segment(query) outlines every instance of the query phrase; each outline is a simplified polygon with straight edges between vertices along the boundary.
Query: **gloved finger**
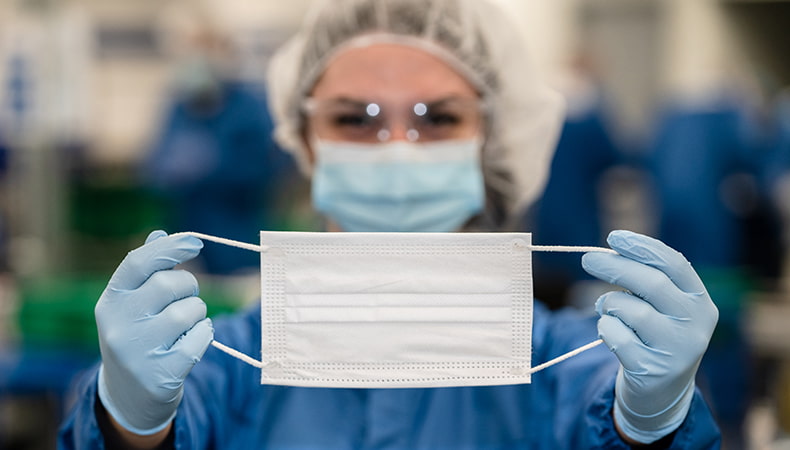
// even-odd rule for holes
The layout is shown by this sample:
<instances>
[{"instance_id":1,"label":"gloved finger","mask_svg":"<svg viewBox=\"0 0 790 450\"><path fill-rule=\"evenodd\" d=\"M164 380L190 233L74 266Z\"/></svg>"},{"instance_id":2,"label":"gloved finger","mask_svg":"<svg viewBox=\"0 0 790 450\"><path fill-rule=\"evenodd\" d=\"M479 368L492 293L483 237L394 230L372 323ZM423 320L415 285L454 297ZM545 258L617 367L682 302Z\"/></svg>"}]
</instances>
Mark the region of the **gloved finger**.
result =
<instances>
[{"instance_id":1,"label":"gloved finger","mask_svg":"<svg viewBox=\"0 0 790 450\"><path fill-rule=\"evenodd\" d=\"M166 236L168 236L166 232L162 230L155 230L150 233L146 239L145 244L147 244L161 237Z\"/></svg>"},{"instance_id":2,"label":"gloved finger","mask_svg":"<svg viewBox=\"0 0 790 450\"><path fill-rule=\"evenodd\" d=\"M632 373L646 373L646 370L640 362L640 358L645 354L644 349L645 345L627 325L617 318L609 315L602 315L597 324L599 336L604 342L612 353L614 353L622 365L624 369Z\"/></svg>"},{"instance_id":3,"label":"gloved finger","mask_svg":"<svg viewBox=\"0 0 790 450\"><path fill-rule=\"evenodd\" d=\"M681 318L687 318L690 314L690 309L694 307L692 298L680 291L664 273L659 270L622 256L608 253L593 252L585 254L582 258L582 267L590 274L606 282L623 287L649 303L658 311L664 314Z\"/></svg>"},{"instance_id":4,"label":"gloved finger","mask_svg":"<svg viewBox=\"0 0 790 450\"><path fill-rule=\"evenodd\" d=\"M130 252L118 267L108 283L108 287L113 290L133 290L140 286L155 272L172 268L179 264L192 259L198 255L203 245L199 239L189 235L179 235L177 236L163 236L155 238L146 244Z\"/></svg>"},{"instance_id":5,"label":"gloved finger","mask_svg":"<svg viewBox=\"0 0 790 450\"><path fill-rule=\"evenodd\" d=\"M210 318L206 318L196 324L179 339L173 345L168 352L177 355L173 371L182 379L186 376L192 368L203 356L213 339L214 333L213 326Z\"/></svg>"},{"instance_id":6,"label":"gloved finger","mask_svg":"<svg viewBox=\"0 0 790 450\"><path fill-rule=\"evenodd\" d=\"M155 327L160 334L163 344L168 348L172 347L179 338L193 328L197 323L206 318L207 308L203 300L198 297L189 297L171 303L154 318Z\"/></svg>"},{"instance_id":7,"label":"gloved finger","mask_svg":"<svg viewBox=\"0 0 790 450\"><path fill-rule=\"evenodd\" d=\"M135 293L135 297L137 300L136 310L138 315L153 315L159 313L174 301L198 295L199 293L199 287L198 282L192 273L184 270L164 270L152 274Z\"/></svg>"},{"instance_id":8,"label":"gloved finger","mask_svg":"<svg viewBox=\"0 0 790 450\"><path fill-rule=\"evenodd\" d=\"M690 264L682 254L656 239L643 235L624 230L615 230L609 234L607 241L612 249L624 256L660 270L670 278L679 289L687 293L700 293L705 291L704 284Z\"/></svg>"},{"instance_id":9,"label":"gloved finger","mask_svg":"<svg viewBox=\"0 0 790 450\"><path fill-rule=\"evenodd\" d=\"M597 313L602 316L607 315L615 317L625 324L646 346L655 347L667 333L666 318L651 305L639 298L626 292L610 292L603 295L596 301L595 308Z\"/></svg>"}]
</instances>

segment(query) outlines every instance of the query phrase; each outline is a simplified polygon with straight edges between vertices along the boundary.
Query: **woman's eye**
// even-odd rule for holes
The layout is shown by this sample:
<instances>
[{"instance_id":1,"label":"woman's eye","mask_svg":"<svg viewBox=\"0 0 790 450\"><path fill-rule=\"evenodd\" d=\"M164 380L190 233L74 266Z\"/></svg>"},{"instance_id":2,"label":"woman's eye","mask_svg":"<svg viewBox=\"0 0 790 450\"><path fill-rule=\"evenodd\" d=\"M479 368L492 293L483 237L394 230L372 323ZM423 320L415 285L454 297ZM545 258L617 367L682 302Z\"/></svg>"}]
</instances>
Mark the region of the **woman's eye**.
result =
<instances>
[{"instance_id":1,"label":"woman's eye","mask_svg":"<svg viewBox=\"0 0 790 450\"><path fill-rule=\"evenodd\" d=\"M342 127L363 127L368 126L373 122L369 116L361 114L343 114L335 116L332 122L335 126Z\"/></svg>"},{"instance_id":2,"label":"woman's eye","mask_svg":"<svg viewBox=\"0 0 790 450\"><path fill-rule=\"evenodd\" d=\"M460 124L462 121L460 116L452 113L447 113L440 112L428 114L425 118L425 122L432 126L452 126Z\"/></svg>"}]
</instances>

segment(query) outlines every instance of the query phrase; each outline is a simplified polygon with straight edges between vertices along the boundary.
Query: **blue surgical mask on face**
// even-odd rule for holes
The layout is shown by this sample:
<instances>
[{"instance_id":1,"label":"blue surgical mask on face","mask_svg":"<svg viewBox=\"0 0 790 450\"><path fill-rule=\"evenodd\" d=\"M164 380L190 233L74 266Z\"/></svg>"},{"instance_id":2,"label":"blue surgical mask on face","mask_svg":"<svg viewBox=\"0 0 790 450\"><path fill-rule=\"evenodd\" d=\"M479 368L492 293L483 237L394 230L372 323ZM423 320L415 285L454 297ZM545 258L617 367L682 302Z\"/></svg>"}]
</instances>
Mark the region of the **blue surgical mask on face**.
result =
<instances>
[{"instance_id":1,"label":"blue surgical mask on face","mask_svg":"<svg viewBox=\"0 0 790 450\"><path fill-rule=\"evenodd\" d=\"M448 232L457 230L476 214L482 211L484 203L484 187L480 159L481 144L479 138L469 140L447 141L432 143L415 143L400 141L382 144L367 144L321 141L314 142L316 164L313 176L312 195L314 207L338 224L343 231Z\"/></svg>"}]
</instances>

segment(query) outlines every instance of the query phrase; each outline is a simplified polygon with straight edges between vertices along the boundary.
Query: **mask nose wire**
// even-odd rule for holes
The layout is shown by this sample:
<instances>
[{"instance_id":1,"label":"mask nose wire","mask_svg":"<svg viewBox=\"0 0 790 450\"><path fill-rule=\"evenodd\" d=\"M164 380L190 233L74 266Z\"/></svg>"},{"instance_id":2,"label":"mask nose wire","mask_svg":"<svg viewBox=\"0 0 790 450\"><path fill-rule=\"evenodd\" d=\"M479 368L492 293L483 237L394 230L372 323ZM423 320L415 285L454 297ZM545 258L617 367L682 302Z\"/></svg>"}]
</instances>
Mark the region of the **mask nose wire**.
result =
<instances>
[{"instance_id":1,"label":"mask nose wire","mask_svg":"<svg viewBox=\"0 0 790 450\"><path fill-rule=\"evenodd\" d=\"M188 231L175 233L170 236L187 235L221 244L252 251L259 253L264 253L271 247L267 246L251 244L201 233ZM593 348L604 342L601 338L591 342L534 367L522 371L520 375L533 374ZM529 251L542 252L604 252L618 254L613 250L605 247L583 246L563 246L527 245ZM259 369L264 369L267 364L212 339L211 345L231 356Z\"/></svg>"}]
</instances>

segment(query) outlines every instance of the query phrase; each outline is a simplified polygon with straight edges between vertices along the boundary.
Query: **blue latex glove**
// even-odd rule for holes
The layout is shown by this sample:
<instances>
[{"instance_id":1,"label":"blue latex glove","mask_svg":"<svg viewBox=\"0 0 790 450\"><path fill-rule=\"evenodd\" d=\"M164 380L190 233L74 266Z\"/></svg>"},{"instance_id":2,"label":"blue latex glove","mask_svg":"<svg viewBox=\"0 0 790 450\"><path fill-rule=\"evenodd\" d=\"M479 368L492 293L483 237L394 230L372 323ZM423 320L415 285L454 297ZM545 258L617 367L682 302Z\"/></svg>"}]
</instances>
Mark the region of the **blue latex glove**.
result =
<instances>
[{"instance_id":1,"label":"blue latex glove","mask_svg":"<svg viewBox=\"0 0 790 450\"><path fill-rule=\"evenodd\" d=\"M206 306L198 296L198 284L193 275L186 271L172 269L178 264L196 257L203 245L199 239L189 236L170 237L160 230L150 233L145 245L129 253L116 270L99 300L95 309L102 360L98 381L98 394L105 408L120 425L132 432L143 435L152 434L165 429L174 416L183 394L183 381L194 365L202 356L213 338L213 329L210 319L206 318Z\"/></svg>"},{"instance_id":2,"label":"blue latex glove","mask_svg":"<svg viewBox=\"0 0 790 450\"><path fill-rule=\"evenodd\" d=\"M600 316L598 324L599 335L622 363L616 379L614 416L621 431L630 438L643 443L654 442L678 428L686 416L694 393L694 380L696 372L718 320L718 311L700 279L689 263L681 254L655 239L627 231L613 231L608 238L608 243L619 255L604 253L588 253L583 256L582 265L587 272L601 280L624 287L628 292L610 292L600 297L596 303L596 310Z\"/></svg>"}]
</instances>

